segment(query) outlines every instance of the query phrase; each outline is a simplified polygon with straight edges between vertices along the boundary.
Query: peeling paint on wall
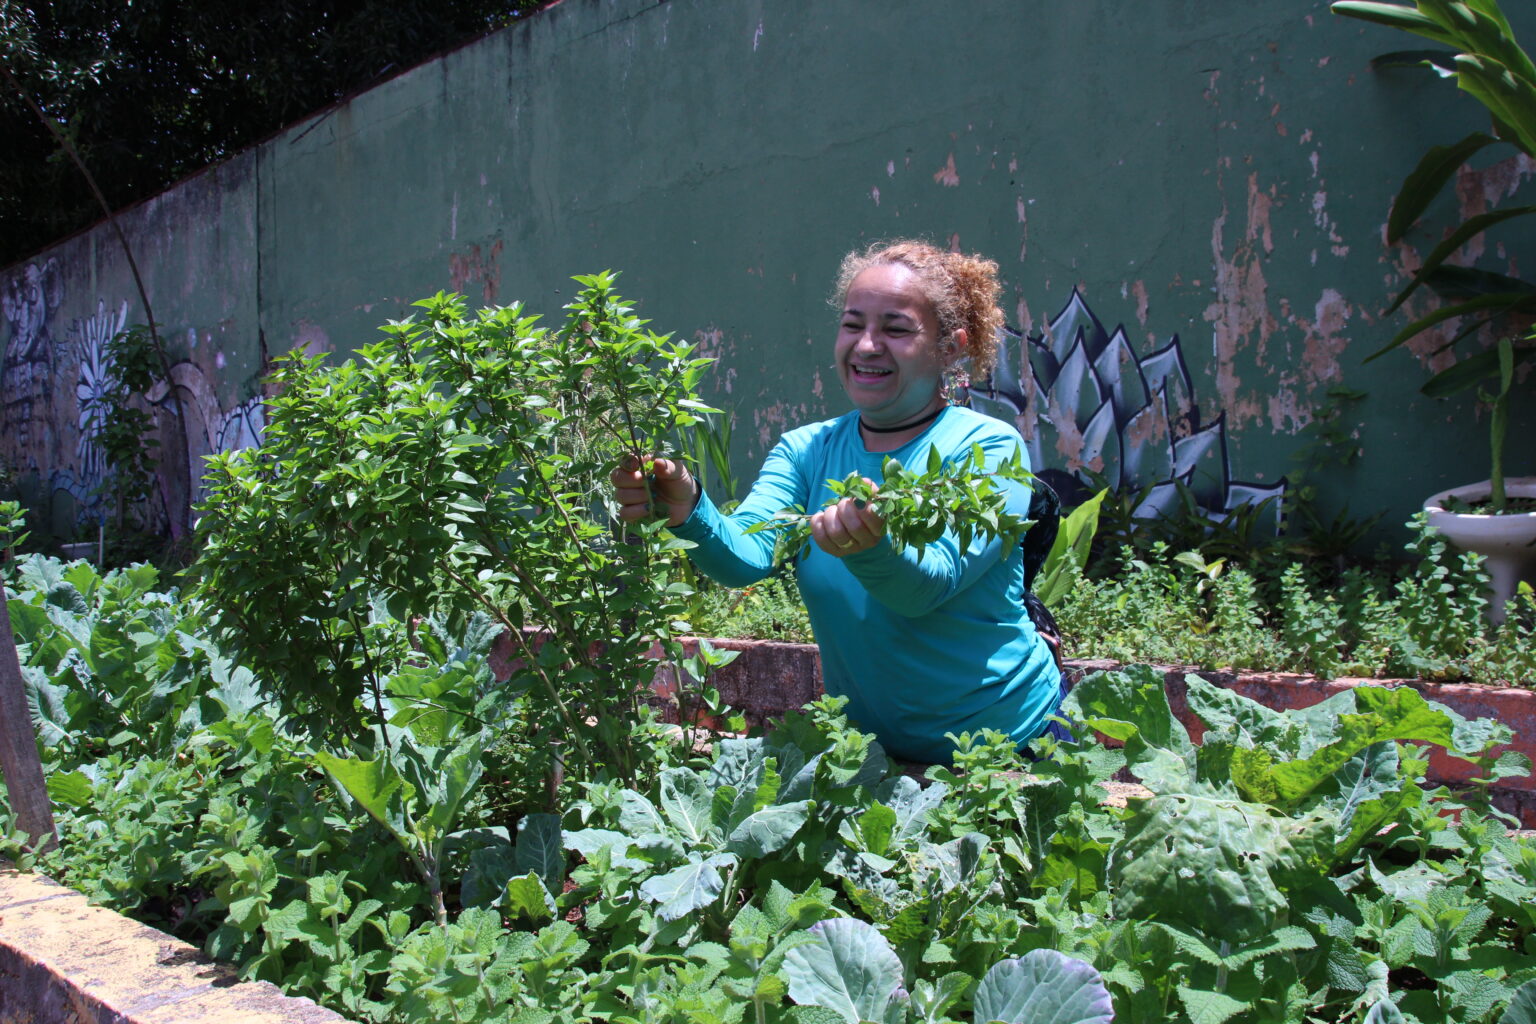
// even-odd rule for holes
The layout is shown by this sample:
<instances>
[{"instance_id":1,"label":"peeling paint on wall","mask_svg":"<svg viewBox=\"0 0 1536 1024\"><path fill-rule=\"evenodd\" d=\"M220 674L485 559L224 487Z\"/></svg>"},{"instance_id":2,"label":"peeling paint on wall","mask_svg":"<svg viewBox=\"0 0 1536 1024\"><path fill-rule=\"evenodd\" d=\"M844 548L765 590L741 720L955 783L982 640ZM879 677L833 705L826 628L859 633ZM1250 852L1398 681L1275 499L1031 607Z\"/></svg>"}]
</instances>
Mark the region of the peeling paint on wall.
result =
<instances>
[{"instance_id":1,"label":"peeling paint on wall","mask_svg":"<svg viewBox=\"0 0 1536 1024\"><path fill-rule=\"evenodd\" d=\"M932 175L935 182L947 187L957 187L961 182L955 166L954 154L952 152L948 155L947 164Z\"/></svg>"},{"instance_id":2,"label":"peeling paint on wall","mask_svg":"<svg viewBox=\"0 0 1536 1024\"><path fill-rule=\"evenodd\" d=\"M1204 317L1212 326L1213 355L1217 365L1216 383L1221 405L1234 428L1261 416L1261 405L1254 395L1240 395L1241 378L1236 371L1239 354L1251 348L1257 361L1263 362L1269 340L1278 325L1268 307L1268 286L1263 269L1263 257L1274 249L1269 213L1274 197L1273 186L1267 191L1259 188L1256 171L1249 173L1247 181L1247 221L1242 239L1228 256L1225 245L1225 229L1229 213L1225 201L1212 227L1211 244L1217 299L1208 306Z\"/></svg>"},{"instance_id":3,"label":"peeling paint on wall","mask_svg":"<svg viewBox=\"0 0 1536 1024\"><path fill-rule=\"evenodd\" d=\"M482 247L477 244L470 246L467 252L449 254L449 277L453 291L467 295L472 285L479 284L482 300L489 304L496 302L501 276L500 256L503 250L503 242L499 240L492 244L488 254L482 256Z\"/></svg>"}]
</instances>

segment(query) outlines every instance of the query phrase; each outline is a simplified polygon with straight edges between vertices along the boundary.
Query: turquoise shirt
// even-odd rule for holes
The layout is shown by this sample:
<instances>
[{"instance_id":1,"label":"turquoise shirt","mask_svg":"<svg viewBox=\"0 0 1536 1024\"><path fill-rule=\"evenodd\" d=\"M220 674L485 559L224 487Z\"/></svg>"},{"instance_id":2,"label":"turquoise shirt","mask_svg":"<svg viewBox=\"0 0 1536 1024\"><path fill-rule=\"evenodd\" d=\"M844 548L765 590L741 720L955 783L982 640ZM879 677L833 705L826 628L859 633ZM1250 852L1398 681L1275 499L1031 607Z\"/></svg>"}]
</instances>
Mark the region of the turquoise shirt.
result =
<instances>
[{"instance_id":1,"label":"turquoise shirt","mask_svg":"<svg viewBox=\"0 0 1536 1024\"><path fill-rule=\"evenodd\" d=\"M887 537L874 547L839 560L811 544L796 564L797 580L820 648L826 690L849 699L847 714L898 759L947 763L954 747L944 734L995 728L1023 744L1041 734L1059 704L1060 678L1049 650L1024 610L1022 548L976 538L962 551L954 534L947 533L919 555L910 548L898 554ZM931 446L947 459L963 458L979 443L990 467L1026 449L1018 432L1003 422L960 407L946 409L918 438L887 454L866 452L855 413L790 431L771 451L748 497L727 517L705 495L675 534L698 545L689 554L703 571L726 586L744 586L762 579L772 569L773 532L745 535L743 530L787 508L821 509L832 496L826 482L855 472L879 482L887 455L913 467L925 466ZM1009 510L1026 515L1031 494L1026 486L1009 483Z\"/></svg>"}]
</instances>

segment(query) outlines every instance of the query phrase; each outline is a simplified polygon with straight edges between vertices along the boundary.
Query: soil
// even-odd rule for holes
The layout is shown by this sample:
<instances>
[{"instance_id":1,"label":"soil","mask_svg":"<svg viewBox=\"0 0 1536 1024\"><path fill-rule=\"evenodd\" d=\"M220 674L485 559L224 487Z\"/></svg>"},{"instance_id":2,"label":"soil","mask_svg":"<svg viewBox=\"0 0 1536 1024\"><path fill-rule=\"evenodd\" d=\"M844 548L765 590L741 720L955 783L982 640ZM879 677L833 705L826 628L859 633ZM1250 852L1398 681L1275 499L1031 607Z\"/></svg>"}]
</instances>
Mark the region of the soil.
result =
<instances>
[{"instance_id":1,"label":"soil","mask_svg":"<svg viewBox=\"0 0 1536 1024\"><path fill-rule=\"evenodd\" d=\"M1479 499L1471 502L1449 497L1444 503L1444 511L1460 514L1470 514L1489 515L1494 514L1489 507L1492 502L1488 499ZM1518 515L1536 513L1536 498L1509 496L1506 500L1506 508L1502 515Z\"/></svg>"}]
</instances>

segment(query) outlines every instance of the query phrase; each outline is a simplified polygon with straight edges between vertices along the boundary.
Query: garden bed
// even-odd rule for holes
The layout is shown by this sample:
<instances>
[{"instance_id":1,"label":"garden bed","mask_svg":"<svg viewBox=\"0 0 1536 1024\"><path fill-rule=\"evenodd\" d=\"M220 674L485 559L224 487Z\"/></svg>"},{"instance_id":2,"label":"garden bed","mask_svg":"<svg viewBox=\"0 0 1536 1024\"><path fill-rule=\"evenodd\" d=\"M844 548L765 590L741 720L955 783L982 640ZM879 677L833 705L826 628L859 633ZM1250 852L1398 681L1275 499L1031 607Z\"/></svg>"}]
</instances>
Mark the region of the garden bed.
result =
<instances>
[{"instance_id":1,"label":"garden bed","mask_svg":"<svg viewBox=\"0 0 1536 1024\"><path fill-rule=\"evenodd\" d=\"M1406 679L1323 679L1296 673L1206 670L1185 666L1161 666L1171 707L1198 743L1204 728L1187 706L1185 676L1190 673L1277 710L1309 708L1342 691L1361 685L1408 686L1468 718L1489 718L1507 724L1516 734L1510 748L1536 760L1536 690ZM755 640L716 639L708 642L721 649L740 652L737 659L710 677L725 702L742 711L750 725L762 725L819 697L824 690L818 650L814 645ZM1524 828L1536 828L1536 779L1527 776L1500 780L1494 791L1494 805L1518 818ZM1429 782L1454 786L1467 783L1470 765L1435 748L1431 754ZM668 669L658 673L654 688L666 709L675 709L675 679ZM1118 667L1114 662L1102 660L1068 660L1068 669L1078 680L1090 672Z\"/></svg>"}]
</instances>

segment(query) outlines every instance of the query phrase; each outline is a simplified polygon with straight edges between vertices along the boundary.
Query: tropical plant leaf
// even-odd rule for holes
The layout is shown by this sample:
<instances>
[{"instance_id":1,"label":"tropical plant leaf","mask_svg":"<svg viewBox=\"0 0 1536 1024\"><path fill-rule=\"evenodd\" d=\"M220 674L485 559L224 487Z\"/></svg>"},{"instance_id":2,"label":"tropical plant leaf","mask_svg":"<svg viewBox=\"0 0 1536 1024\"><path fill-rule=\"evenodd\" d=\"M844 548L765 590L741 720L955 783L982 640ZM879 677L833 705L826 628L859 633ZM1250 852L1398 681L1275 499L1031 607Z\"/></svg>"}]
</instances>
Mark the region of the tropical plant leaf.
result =
<instances>
[{"instance_id":1,"label":"tropical plant leaf","mask_svg":"<svg viewBox=\"0 0 1536 1024\"><path fill-rule=\"evenodd\" d=\"M1371 59L1370 63L1373 70L1397 67L1430 67L1438 73L1444 75L1454 74L1455 69L1454 60L1455 52L1447 50L1405 50L1381 54Z\"/></svg>"},{"instance_id":2,"label":"tropical plant leaf","mask_svg":"<svg viewBox=\"0 0 1536 1024\"><path fill-rule=\"evenodd\" d=\"M1396 4L1376 2L1369 0L1340 0L1331 5L1331 10L1336 13L1411 32L1447 46L1460 48L1459 40L1446 26L1422 11Z\"/></svg>"},{"instance_id":3,"label":"tropical plant leaf","mask_svg":"<svg viewBox=\"0 0 1536 1024\"><path fill-rule=\"evenodd\" d=\"M1109 490L1104 489L1082 503L1061 521L1055 538L1033 587L1035 595L1049 607L1058 606L1071 585L1074 569L1079 572L1086 566L1092 541L1097 532L1101 507Z\"/></svg>"},{"instance_id":4,"label":"tropical plant leaf","mask_svg":"<svg viewBox=\"0 0 1536 1024\"><path fill-rule=\"evenodd\" d=\"M1493 226L1514 218L1536 213L1536 206L1522 206L1495 210L1468 218L1458 226L1426 256L1414 278L1383 312L1384 316L1396 311L1419 286L1428 282L1439 268L1465 243Z\"/></svg>"},{"instance_id":5,"label":"tropical plant leaf","mask_svg":"<svg viewBox=\"0 0 1536 1024\"><path fill-rule=\"evenodd\" d=\"M1098 971L1089 964L1053 950L1037 948L1020 958L1001 961L990 969L978 985L974 999L974 1018L978 1023L1031 1024L1046 1022L1053 1024L1109 1024L1114 1015L1110 996Z\"/></svg>"},{"instance_id":6,"label":"tropical plant leaf","mask_svg":"<svg viewBox=\"0 0 1536 1024\"><path fill-rule=\"evenodd\" d=\"M1493 113L1502 137L1529 155L1536 155L1536 87L1529 78L1523 78L1511 72L1508 60L1528 60L1518 47L1513 47L1513 52L1495 55L1483 53L1461 53L1455 59L1459 86L1478 99Z\"/></svg>"},{"instance_id":7,"label":"tropical plant leaf","mask_svg":"<svg viewBox=\"0 0 1536 1024\"><path fill-rule=\"evenodd\" d=\"M1363 362L1369 362L1397 348L1426 330L1446 321L1486 311L1488 314L1459 329L1456 335L1439 350L1452 347L1463 338L1496 317L1519 311L1524 307L1536 304L1536 295L1529 291L1487 293L1461 302L1447 303L1402 328L1390 341L1367 357ZM1450 270L1463 268L1440 267L1437 275ZM1424 392L1429 393L1427 383Z\"/></svg>"},{"instance_id":8,"label":"tropical plant leaf","mask_svg":"<svg viewBox=\"0 0 1536 1024\"><path fill-rule=\"evenodd\" d=\"M843 918L819 922L809 929L811 940L794 947L784 958L782 972L789 984L789 997L798 1004L820 1006L834 1011L849 1024L882 1020L891 1001L901 987L903 974L900 960L880 932L868 922Z\"/></svg>"},{"instance_id":9,"label":"tropical plant leaf","mask_svg":"<svg viewBox=\"0 0 1536 1024\"><path fill-rule=\"evenodd\" d=\"M1403 183L1393 202L1387 228L1387 241L1391 244L1397 243L1464 163L1479 151L1498 140L1483 132L1473 132L1455 144L1431 147ZM1445 55L1447 66L1452 66L1449 55Z\"/></svg>"}]
</instances>

